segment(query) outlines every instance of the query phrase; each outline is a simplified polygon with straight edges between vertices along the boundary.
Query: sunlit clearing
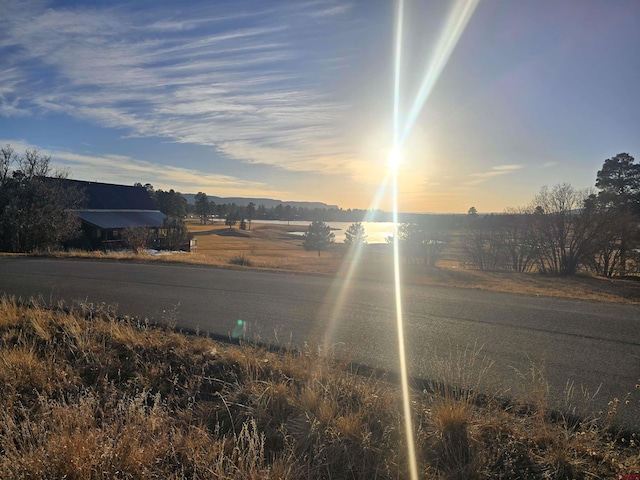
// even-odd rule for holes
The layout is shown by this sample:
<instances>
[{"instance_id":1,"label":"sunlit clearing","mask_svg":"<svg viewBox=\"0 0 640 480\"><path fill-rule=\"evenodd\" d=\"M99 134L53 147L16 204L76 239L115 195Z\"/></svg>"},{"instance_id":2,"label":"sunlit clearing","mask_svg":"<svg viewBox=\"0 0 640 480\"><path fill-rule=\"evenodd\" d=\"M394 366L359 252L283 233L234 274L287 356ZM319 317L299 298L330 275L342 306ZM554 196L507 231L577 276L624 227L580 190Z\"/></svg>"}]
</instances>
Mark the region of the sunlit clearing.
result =
<instances>
[{"instance_id":1,"label":"sunlit clearing","mask_svg":"<svg viewBox=\"0 0 640 480\"><path fill-rule=\"evenodd\" d=\"M436 46L434 60L429 64L420 88L413 103L402 134L399 144L401 145L408 136L415 122L445 66L450 56L458 42L478 4L480 0L458 0L454 5L448 18L444 29Z\"/></svg>"},{"instance_id":2,"label":"sunlit clearing","mask_svg":"<svg viewBox=\"0 0 640 480\"><path fill-rule=\"evenodd\" d=\"M402 162L402 155L399 149L395 148L394 147L389 154L389 158L388 160L389 164L389 168L392 172L396 172L401 164Z\"/></svg>"}]
</instances>

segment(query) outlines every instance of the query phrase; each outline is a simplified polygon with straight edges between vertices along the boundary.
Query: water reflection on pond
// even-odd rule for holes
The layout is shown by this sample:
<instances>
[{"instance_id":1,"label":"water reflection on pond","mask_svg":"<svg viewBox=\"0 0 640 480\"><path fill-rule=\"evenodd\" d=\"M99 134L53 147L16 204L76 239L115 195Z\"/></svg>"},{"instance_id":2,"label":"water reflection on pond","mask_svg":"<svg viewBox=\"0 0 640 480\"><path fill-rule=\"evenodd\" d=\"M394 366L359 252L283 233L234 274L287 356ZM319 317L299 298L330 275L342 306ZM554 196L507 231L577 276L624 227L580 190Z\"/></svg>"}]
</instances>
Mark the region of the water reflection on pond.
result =
<instances>
[{"instance_id":1,"label":"water reflection on pond","mask_svg":"<svg viewBox=\"0 0 640 480\"><path fill-rule=\"evenodd\" d=\"M367 236L366 240L368 244L383 244L387 243L387 237L392 237L394 230L394 222L361 222ZM345 233L353 222L325 222L332 230L335 235L335 241L340 243L344 242L345 237ZM303 235L311 221L298 221L260 220L254 220L253 223L275 224L296 226L300 226L300 232L291 232L295 234Z\"/></svg>"}]
</instances>

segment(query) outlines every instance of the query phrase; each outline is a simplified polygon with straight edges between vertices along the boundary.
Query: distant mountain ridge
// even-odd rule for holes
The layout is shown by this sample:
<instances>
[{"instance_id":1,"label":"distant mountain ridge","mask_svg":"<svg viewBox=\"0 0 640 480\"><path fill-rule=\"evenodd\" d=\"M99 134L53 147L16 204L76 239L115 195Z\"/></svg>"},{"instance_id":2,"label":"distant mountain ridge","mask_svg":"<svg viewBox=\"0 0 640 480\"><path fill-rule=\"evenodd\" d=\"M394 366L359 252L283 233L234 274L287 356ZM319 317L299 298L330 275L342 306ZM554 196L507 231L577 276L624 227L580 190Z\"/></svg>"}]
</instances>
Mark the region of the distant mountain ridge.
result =
<instances>
[{"instance_id":1,"label":"distant mountain ridge","mask_svg":"<svg viewBox=\"0 0 640 480\"><path fill-rule=\"evenodd\" d=\"M261 198L224 197L220 197L209 195L206 197L217 204L235 204L239 206L246 206L252 202L257 206L263 205L267 208L273 208L280 204L292 206L290 207L313 209L317 208L324 209L338 209L338 205L331 205L321 202L291 201L283 201L275 199ZM195 204L195 198L196 194L182 194L189 204Z\"/></svg>"}]
</instances>

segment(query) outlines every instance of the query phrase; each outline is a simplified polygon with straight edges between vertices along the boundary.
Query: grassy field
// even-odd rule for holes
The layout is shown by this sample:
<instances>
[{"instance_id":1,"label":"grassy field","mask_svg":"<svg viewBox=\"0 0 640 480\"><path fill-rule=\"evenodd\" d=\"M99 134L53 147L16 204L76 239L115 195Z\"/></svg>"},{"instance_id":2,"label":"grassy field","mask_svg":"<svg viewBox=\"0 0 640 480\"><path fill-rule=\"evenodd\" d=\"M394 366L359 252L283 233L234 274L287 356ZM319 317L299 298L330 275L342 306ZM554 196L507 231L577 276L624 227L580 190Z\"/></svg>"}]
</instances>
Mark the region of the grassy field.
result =
<instances>
[{"instance_id":1,"label":"grassy field","mask_svg":"<svg viewBox=\"0 0 640 480\"><path fill-rule=\"evenodd\" d=\"M219 225L199 225L194 222L188 225L198 242L197 250L193 255L194 261L221 266L233 265L234 259L239 263L248 263L244 267L334 275L342 275L355 260L343 244L334 244L318 257L316 252L305 251L302 247L302 238L289 232L300 231L300 227L254 223L251 231L243 231ZM413 284L436 285L452 287L482 289L508 292L606 301L640 303L640 281L628 280L613 280L584 275L571 278L552 277L535 274L521 274L513 272L485 272L460 268L459 250L443 253L443 259L436 268L429 268L404 261L401 270L405 281ZM357 278L390 280L393 270L392 249L390 245L366 245L357 263L354 274Z\"/></svg>"},{"instance_id":2,"label":"grassy field","mask_svg":"<svg viewBox=\"0 0 640 480\"><path fill-rule=\"evenodd\" d=\"M251 231L243 231L237 228L230 229L222 224L199 225L196 220L190 220L187 225L197 241L197 249L191 253L178 253L170 255L141 255L114 253L107 254L80 252L46 254L73 257L103 257L139 261L175 262L210 265L222 268L253 269L344 276L351 266L355 264L354 275L359 278L387 281L392 279L393 265L392 249L390 245L365 245L357 262L353 255L349 255L345 245L337 243L331 246L318 257L317 252L305 251L302 247L302 237L291 233L301 229L293 226L253 223ZM535 295L630 303L640 303L640 280L609 279L587 275L571 277L558 277L510 272L489 272L460 268L459 250L444 251L443 259L435 269L403 261L401 270L405 283L490 290Z\"/></svg>"},{"instance_id":3,"label":"grassy field","mask_svg":"<svg viewBox=\"0 0 640 480\"><path fill-rule=\"evenodd\" d=\"M185 335L118 315L105 305L47 306L1 298L0 309L0 478L7 479L400 479L408 478L407 445L399 390L382 375L362 374L347 362L306 351L271 352L246 344L239 346L217 343L204 336ZM640 473L640 452L636 436L616 431L616 415L628 402L638 405L635 396L611 400L609 412L581 420L547 411L544 377L534 368L531 373L530 398L505 404L497 396L475 395L470 389L481 391L490 366L477 351L466 351L432 361L441 367L435 381L411 393L412 429L420 478L461 479L536 479L613 478ZM589 400L578 397L575 406Z\"/></svg>"}]
</instances>

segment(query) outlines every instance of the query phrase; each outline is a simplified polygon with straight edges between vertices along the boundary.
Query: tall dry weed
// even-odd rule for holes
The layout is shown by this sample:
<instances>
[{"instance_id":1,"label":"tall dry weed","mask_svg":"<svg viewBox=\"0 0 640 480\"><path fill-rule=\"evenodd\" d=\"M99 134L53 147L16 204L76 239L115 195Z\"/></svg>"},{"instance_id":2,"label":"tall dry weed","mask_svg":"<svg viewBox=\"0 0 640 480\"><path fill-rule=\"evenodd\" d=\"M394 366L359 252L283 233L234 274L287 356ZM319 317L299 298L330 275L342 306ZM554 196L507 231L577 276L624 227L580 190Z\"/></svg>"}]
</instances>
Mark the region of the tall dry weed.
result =
<instances>
[{"instance_id":1,"label":"tall dry weed","mask_svg":"<svg viewBox=\"0 0 640 480\"><path fill-rule=\"evenodd\" d=\"M0 479L37 478L99 479L108 478L224 479L270 478L287 479L312 478L395 479L409 477L400 392L383 377L354 375L348 362L310 349L273 352L244 343L241 347L220 344L201 336L185 336L165 328L156 328L143 320L119 316L112 306L82 302L70 306L23 303L5 298L0 301ZM476 348L442 356L433 363L439 374L427 393L414 392L411 401L415 416L420 468L425 478L545 478L611 474L617 468L632 468L637 445L623 448L595 427L591 430L551 422L548 415L536 416L531 409L514 412L496 401L484 382L489 365Z\"/></svg>"}]
</instances>

